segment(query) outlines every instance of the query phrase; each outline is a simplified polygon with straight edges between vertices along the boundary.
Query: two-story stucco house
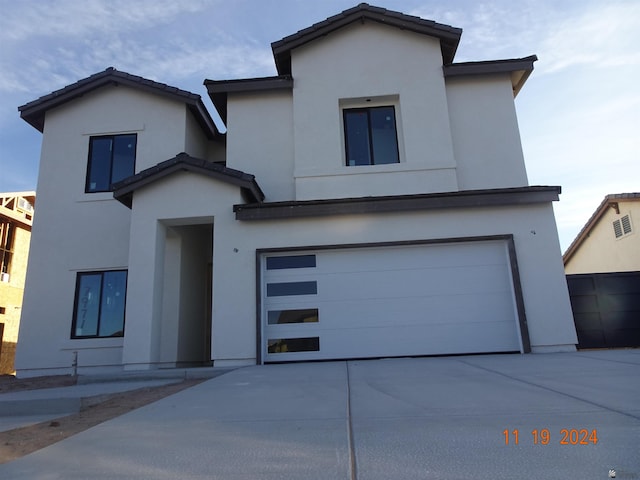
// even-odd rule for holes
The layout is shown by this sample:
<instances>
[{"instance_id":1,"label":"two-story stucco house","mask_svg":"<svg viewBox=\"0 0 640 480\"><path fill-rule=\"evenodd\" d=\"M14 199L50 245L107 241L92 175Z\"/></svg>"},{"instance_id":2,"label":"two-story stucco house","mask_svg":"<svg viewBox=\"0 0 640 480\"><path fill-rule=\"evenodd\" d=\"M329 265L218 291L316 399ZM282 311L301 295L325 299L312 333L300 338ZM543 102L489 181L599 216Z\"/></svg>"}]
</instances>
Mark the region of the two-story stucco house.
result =
<instances>
[{"instance_id":1,"label":"two-story stucco house","mask_svg":"<svg viewBox=\"0 0 640 480\"><path fill-rule=\"evenodd\" d=\"M576 340L552 205L561 188L528 185L513 99L533 70L535 56L506 60L453 63L461 29L362 4L272 44L278 76L205 82L206 88L228 130L219 134L198 96L110 68L19 108L23 118L43 133L38 216L35 223L17 365L19 375L69 372L75 353L80 371L165 368L187 365L227 366L286 361L494 352L571 351Z\"/></svg>"}]
</instances>

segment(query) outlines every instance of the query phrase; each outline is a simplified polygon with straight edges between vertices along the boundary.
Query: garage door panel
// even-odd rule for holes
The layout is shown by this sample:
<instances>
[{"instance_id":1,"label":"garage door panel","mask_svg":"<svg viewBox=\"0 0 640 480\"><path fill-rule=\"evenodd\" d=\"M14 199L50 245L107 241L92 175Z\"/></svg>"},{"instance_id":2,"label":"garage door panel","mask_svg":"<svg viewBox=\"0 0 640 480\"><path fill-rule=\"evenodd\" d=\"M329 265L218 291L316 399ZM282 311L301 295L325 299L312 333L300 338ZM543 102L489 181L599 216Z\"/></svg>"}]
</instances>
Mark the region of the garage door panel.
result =
<instances>
[{"instance_id":1,"label":"garage door panel","mask_svg":"<svg viewBox=\"0 0 640 480\"><path fill-rule=\"evenodd\" d=\"M502 325L497 325L498 328L487 328L487 324L477 324L466 325L465 330L452 337L449 326L443 325L433 325L429 330L428 334L419 326L407 326L401 330L389 326L357 331L357 335L350 335L343 330L330 330L323 332L321 350L323 358L364 358L374 356L397 356L400 350L407 356L425 355L425 351L430 355L491 352L518 351L519 347L514 335L509 334L497 335L489 334L490 331L499 330Z\"/></svg>"},{"instance_id":2,"label":"garage door panel","mask_svg":"<svg viewBox=\"0 0 640 480\"><path fill-rule=\"evenodd\" d=\"M386 270L379 272L353 272L318 275L319 283L319 294L322 299L338 300L355 298L360 299L373 299L383 297L405 297L403 298L443 295L452 295L458 292L477 294L511 291L505 267L500 265L490 266L477 266L465 268L460 267L445 269L432 269Z\"/></svg>"},{"instance_id":3,"label":"garage door panel","mask_svg":"<svg viewBox=\"0 0 640 480\"><path fill-rule=\"evenodd\" d=\"M433 324L463 324L473 322L501 321L509 323L513 322L513 312L509 305L504 305L501 295L450 295L417 298L408 303L405 299L379 298L363 302L354 300L322 303L320 322L323 328L367 328L387 325L396 326L411 324L422 325L426 327ZM470 306L474 308L470 313Z\"/></svg>"},{"instance_id":4,"label":"garage door panel","mask_svg":"<svg viewBox=\"0 0 640 480\"><path fill-rule=\"evenodd\" d=\"M395 270L414 270L418 264L423 268L442 268L465 267L477 265L504 265L504 245L500 242L485 242L487 245L475 245L463 243L448 245L422 245L395 247L373 247L365 249L346 249L342 251L333 251L329 257L319 254L317 266L319 272L333 272L337 273L355 271L379 271L388 268Z\"/></svg>"},{"instance_id":5,"label":"garage door panel","mask_svg":"<svg viewBox=\"0 0 640 480\"><path fill-rule=\"evenodd\" d=\"M281 268L274 270L263 270L263 292L271 291L270 297L263 293L263 352L267 361L277 361L415 355L519 351L521 347L514 293L505 241L492 240L450 244L372 247L304 252L306 256L313 256L316 266L312 268ZM300 295L314 281L317 293ZM270 263L288 266L289 259Z\"/></svg>"}]
</instances>

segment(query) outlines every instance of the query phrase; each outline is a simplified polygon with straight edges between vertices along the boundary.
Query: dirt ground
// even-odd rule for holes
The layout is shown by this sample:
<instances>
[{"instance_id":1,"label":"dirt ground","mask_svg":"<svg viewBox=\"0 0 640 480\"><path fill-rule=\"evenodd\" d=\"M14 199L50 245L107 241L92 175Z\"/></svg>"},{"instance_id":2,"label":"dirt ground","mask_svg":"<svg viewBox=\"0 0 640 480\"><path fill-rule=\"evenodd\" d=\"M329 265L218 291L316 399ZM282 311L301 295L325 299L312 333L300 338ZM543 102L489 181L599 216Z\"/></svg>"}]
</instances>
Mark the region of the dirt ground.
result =
<instances>
[{"instance_id":1,"label":"dirt ground","mask_svg":"<svg viewBox=\"0 0 640 480\"><path fill-rule=\"evenodd\" d=\"M6 431L0 433L0 464L6 463L43 448L106 421L180 391L202 382L204 379L192 379L168 385L142 388L131 391L102 396L99 402L83 408L77 413L29 426ZM74 385L77 379L70 376L55 376L24 379L18 379L9 375L1 375L0 380L0 393L46 388L51 388Z\"/></svg>"}]
</instances>

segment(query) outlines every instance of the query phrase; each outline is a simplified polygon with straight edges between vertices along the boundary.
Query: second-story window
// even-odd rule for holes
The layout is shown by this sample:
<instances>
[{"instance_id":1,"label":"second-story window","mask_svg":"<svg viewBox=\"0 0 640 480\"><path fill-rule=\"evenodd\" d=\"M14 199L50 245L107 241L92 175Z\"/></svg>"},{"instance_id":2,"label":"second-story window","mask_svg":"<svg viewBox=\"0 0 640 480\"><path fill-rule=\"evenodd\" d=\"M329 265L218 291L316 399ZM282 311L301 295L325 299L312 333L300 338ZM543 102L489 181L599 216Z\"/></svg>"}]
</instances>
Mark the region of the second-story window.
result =
<instances>
[{"instance_id":1,"label":"second-story window","mask_svg":"<svg viewBox=\"0 0 640 480\"><path fill-rule=\"evenodd\" d=\"M343 110L346 154L346 166L390 164L399 162L398 142L396 128L395 110L393 106L381 106L365 108L352 108Z\"/></svg>"},{"instance_id":2,"label":"second-story window","mask_svg":"<svg viewBox=\"0 0 640 480\"><path fill-rule=\"evenodd\" d=\"M135 133L122 135L100 136L90 138L88 165L85 192L89 193L110 191L112 184L134 174L135 169L136 143L137 137Z\"/></svg>"}]
</instances>

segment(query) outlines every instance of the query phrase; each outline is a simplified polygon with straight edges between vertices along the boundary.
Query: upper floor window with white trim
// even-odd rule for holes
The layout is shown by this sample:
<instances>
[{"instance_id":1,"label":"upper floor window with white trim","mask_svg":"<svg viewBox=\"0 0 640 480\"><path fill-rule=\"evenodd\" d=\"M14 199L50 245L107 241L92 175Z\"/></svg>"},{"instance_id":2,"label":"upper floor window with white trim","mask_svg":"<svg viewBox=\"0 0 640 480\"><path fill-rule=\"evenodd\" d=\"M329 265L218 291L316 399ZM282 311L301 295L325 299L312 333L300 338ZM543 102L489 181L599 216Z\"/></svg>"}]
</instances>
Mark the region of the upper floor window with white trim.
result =
<instances>
[{"instance_id":1,"label":"upper floor window with white trim","mask_svg":"<svg viewBox=\"0 0 640 480\"><path fill-rule=\"evenodd\" d=\"M351 166L388 164L399 163L398 138L397 134L395 110L394 106L376 106L361 108L344 108L343 113L344 133L346 153L346 165Z\"/></svg>"},{"instance_id":2,"label":"upper floor window with white trim","mask_svg":"<svg viewBox=\"0 0 640 480\"><path fill-rule=\"evenodd\" d=\"M111 191L112 184L134 174L135 170L136 144L137 134L127 134L123 135L98 136L90 138L89 153L85 193L106 192Z\"/></svg>"}]
</instances>

